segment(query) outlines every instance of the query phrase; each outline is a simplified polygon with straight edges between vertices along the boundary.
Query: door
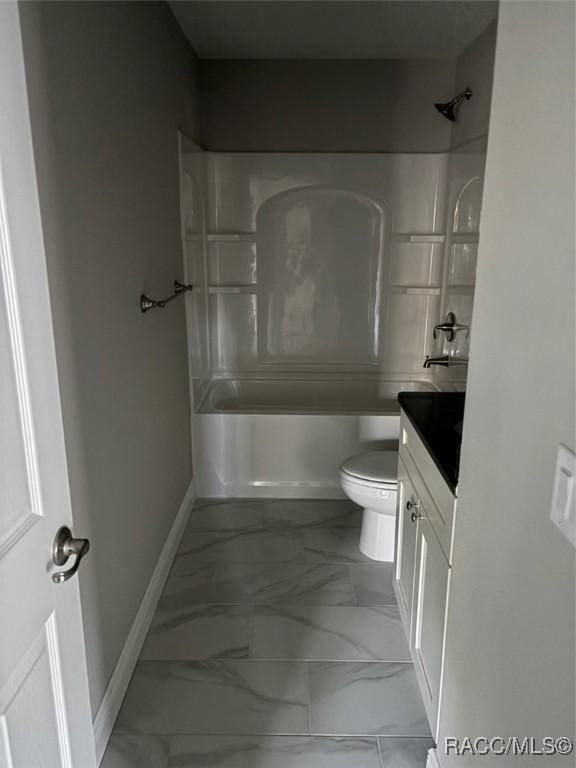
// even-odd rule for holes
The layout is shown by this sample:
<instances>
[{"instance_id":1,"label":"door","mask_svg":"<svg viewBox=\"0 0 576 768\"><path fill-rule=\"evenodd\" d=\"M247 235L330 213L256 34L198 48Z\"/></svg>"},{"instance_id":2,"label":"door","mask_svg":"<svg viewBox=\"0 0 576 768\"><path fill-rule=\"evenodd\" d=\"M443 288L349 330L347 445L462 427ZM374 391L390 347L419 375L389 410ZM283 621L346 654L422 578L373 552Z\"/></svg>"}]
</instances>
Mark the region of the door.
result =
<instances>
[{"instance_id":1,"label":"door","mask_svg":"<svg viewBox=\"0 0 576 768\"><path fill-rule=\"evenodd\" d=\"M413 608L411 649L422 694L433 736L436 730L441 681L446 610L449 581L450 568L430 522L427 518L425 509L420 501L417 537L416 557L417 561Z\"/></svg>"},{"instance_id":2,"label":"door","mask_svg":"<svg viewBox=\"0 0 576 768\"><path fill-rule=\"evenodd\" d=\"M69 568L75 558L59 569L52 561L52 543L60 526L72 526L72 521L46 271L29 120L17 4L1 2L0 9L0 459L0 766L8 768L94 768L96 764L90 710L77 576L57 584L51 579L55 572Z\"/></svg>"},{"instance_id":3,"label":"door","mask_svg":"<svg viewBox=\"0 0 576 768\"><path fill-rule=\"evenodd\" d=\"M407 634L410 641L415 562L417 519L415 512L418 507L418 497L401 457L398 463L398 536L397 551L395 563L395 576L399 601L399 606L402 613Z\"/></svg>"}]
</instances>

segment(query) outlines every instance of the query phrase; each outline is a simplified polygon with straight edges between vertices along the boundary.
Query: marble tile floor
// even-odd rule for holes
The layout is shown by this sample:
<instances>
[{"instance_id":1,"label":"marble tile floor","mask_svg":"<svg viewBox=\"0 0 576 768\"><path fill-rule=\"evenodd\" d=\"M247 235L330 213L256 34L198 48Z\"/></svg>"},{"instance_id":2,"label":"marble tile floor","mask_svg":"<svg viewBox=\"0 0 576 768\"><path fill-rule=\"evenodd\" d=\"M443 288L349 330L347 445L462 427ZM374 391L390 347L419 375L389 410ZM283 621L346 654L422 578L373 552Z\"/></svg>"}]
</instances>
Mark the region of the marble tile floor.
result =
<instances>
[{"instance_id":1,"label":"marble tile floor","mask_svg":"<svg viewBox=\"0 0 576 768\"><path fill-rule=\"evenodd\" d=\"M102 766L110 768L424 768L431 739L392 588L392 565L370 562L357 549L362 510L347 501L277 500L231 500L196 502L120 712Z\"/></svg>"}]
</instances>

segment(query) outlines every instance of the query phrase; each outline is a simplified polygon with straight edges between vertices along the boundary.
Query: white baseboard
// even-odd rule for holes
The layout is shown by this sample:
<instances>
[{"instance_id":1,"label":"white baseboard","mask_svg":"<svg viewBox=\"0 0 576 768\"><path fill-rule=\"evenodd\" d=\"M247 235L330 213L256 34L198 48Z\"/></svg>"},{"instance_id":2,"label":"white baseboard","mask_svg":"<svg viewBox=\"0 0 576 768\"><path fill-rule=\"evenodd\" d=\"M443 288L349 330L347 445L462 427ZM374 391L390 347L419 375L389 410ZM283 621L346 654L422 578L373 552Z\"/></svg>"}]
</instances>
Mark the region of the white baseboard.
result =
<instances>
[{"instance_id":1,"label":"white baseboard","mask_svg":"<svg viewBox=\"0 0 576 768\"><path fill-rule=\"evenodd\" d=\"M192 479L166 540L131 628L93 722L97 762L100 764L131 677L155 611L190 512L195 496L195 485Z\"/></svg>"},{"instance_id":2,"label":"white baseboard","mask_svg":"<svg viewBox=\"0 0 576 768\"><path fill-rule=\"evenodd\" d=\"M438 753L436 748L432 748L428 751L427 758L426 768L442 768L439 760Z\"/></svg>"},{"instance_id":3,"label":"white baseboard","mask_svg":"<svg viewBox=\"0 0 576 768\"><path fill-rule=\"evenodd\" d=\"M200 498L266 498L273 499L277 498L294 499L321 499L334 500L346 498L338 483L306 481L248 481L248 482L208 484L201 485L199 494Z\"/></svg>"}]
</instances>

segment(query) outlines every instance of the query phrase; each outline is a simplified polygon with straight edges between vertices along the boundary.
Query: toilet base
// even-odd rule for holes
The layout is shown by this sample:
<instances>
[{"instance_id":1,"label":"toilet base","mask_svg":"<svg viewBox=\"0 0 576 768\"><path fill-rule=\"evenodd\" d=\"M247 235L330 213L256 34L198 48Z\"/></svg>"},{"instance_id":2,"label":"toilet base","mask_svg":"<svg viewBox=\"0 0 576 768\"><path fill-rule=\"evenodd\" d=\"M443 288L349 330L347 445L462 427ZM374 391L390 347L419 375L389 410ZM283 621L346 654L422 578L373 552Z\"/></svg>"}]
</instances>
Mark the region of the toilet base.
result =
<instances>
[{"instance_id":1,"label":"toilet base","mask_svg":"<svg viewBox=\"0 0 576 768\"><path fill-rule=\"evenodd\" d=\"M395 515L388 515L379 513L369 509L365 508L363 514L359 547L361 552L370 559L383 562L393 562L394 556L395 533L396 519Z\"/></svg>"}]
</instances>

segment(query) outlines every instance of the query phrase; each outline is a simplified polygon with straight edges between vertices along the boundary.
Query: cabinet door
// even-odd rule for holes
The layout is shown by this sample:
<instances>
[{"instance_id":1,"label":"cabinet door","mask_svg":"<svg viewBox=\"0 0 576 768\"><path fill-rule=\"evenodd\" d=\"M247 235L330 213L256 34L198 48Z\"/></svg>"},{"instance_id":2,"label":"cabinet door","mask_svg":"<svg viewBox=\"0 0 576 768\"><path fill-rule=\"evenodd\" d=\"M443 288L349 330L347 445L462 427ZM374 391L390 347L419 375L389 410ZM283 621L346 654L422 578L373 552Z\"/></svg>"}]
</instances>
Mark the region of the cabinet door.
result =
<instances>
[{"instance_id":1,"label":"cabinet door","mask_svg":"<svg viewBox=\"0 0 576 768\"><path fill-rule=\"evenodd\" d=\"M411 520L412 510L408 508L417 503L418 497L402 460L400 458L398 469L398 497L397 526L398 530L395 566L395 575L399 605L403 617L408 638L410 641L415 562L417 524Z\"/></svg>"},{"instance_id":2,"label":"cabinet door","mask_svg":"<svg viewBox=\"0 0 576 768\"><path fill-rule=\"evenodd\" d=\"M411 649L420 686L433 735L436 729L441 680L446 607L450 568L430 523L426 516L426 510L421 507L422 517L418 520L415 583L412 623Z\"/></svg>"}]
</instances>

